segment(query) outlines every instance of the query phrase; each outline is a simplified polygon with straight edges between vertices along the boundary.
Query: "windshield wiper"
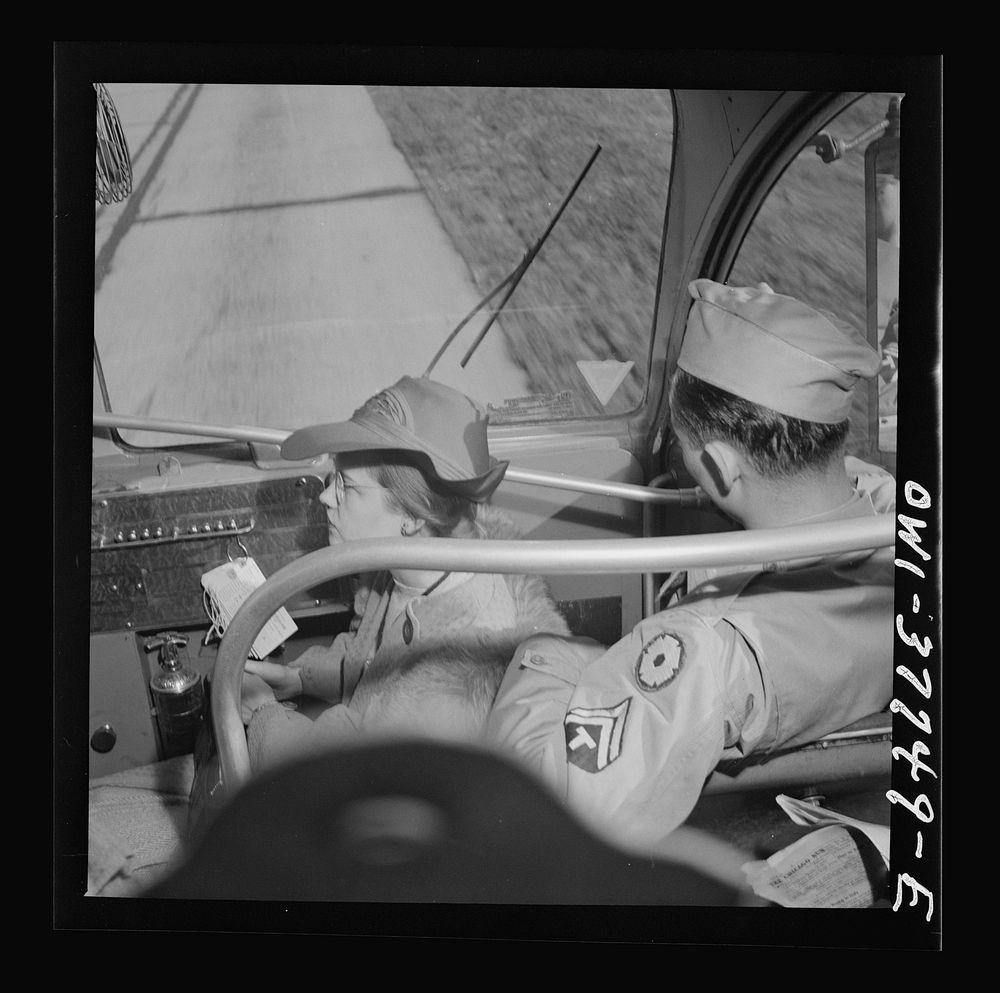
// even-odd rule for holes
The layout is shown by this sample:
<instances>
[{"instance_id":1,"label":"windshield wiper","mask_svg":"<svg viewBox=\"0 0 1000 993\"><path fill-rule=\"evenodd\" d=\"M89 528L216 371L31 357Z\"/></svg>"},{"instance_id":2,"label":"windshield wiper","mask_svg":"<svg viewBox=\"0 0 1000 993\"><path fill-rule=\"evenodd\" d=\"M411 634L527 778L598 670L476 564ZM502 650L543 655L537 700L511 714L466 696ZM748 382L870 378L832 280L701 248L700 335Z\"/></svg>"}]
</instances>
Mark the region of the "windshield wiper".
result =
<instances>
[{"instance_id":1,"label":"windshield wiper","mask_svg":"<svg viewBox=\"0 0 1000 993\"><path fill-rule=\"evenodd\" d=\"M594 149L587 162L542 234L527 251L515 269L470 311L450 334L433 358L424 374L428 376L440 358L457 335L473 316L485 306L499 293L506 288L506 293L460 362L463 369L494 323L513 293L524 274L538 253L580 185L601 150L600 143Z\"/></svg>"}]
</instances>

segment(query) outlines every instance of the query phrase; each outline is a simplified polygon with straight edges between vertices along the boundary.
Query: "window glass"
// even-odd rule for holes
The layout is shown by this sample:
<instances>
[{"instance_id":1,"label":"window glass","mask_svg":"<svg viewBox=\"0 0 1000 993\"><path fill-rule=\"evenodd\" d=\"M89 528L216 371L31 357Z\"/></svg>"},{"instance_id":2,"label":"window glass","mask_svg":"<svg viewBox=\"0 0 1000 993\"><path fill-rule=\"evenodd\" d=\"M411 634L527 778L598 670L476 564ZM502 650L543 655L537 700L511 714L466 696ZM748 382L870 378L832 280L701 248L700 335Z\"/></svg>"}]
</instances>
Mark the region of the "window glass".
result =
<instances>
[{"instance_id":1,"label":"window glass","mask_svg":"<svg viewBox=\"0 0 1000 993\"><path fill-rule=\"evenodd\" d=\"M95 333L113 411L121 413L213 424L287 429L347 417L371 394L402 376L430 373L488 404L496 422L623 414L644 397L673 135L670 91L639 90L109 83L133 162L134 190L124 202L96 208ZM178 437L123 432L134 444L177 443ZM439 351L459 325L495 289L494 297ZM472 347L509 289L502 311L479 345ZM569 201L565 200L599 145L599 150ZM516 269L537 248L531 265L515 280Z\"/></svg>"},{"instance_id":2,"label":"window glass","mask_svg":"<svg viewBox=\"0 0 1000 993\"><path fill-rule=\"evenodd\" d=\"M829 163L823 161L812 144L806 146L784 172L763 203L741 247L728 280L736 286L765 282L775 291L796 297L851 323L867 337L867 304L865 154L868 138ZM887 272L881 257L892 253L894 279L880 280L879 320L878 343L883 359L883 373L878 380L880 430L873 430L868 411L869 399L865 390L857 389L847 449L853 454L872 456L880 446L883 453L894 451L895 423L895 355L899 352L893 334L888 331L890 313L898 302L898 225L887 241L883 225L878 240L880 271ZM892 93L866 94L836 117L822 130L848 144L868 129L885 120ZM892 420L892 439L886 429L890 413Z\"/></svg>"}]
</instances>

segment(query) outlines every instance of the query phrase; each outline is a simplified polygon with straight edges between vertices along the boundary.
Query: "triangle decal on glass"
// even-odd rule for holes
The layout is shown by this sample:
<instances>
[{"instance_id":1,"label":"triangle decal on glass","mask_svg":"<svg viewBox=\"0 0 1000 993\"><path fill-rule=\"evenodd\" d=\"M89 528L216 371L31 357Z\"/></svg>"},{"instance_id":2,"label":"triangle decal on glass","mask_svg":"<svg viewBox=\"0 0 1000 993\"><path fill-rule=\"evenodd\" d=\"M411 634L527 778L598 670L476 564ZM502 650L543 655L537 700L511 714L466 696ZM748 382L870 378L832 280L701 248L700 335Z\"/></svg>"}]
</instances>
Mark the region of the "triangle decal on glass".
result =
<instances>
[{"instance_id":1,"label":"triangle decal on glass","mask_svg":"<svg viewBox=\"0 0 1000 993\"><path fill-rule=\"evenodd\" d=\"M606 406L629 373L634 365L633 361L622 362L614 360L578 360L576 364L593 392L602 406Z\"/></svg>"}]
</instances>

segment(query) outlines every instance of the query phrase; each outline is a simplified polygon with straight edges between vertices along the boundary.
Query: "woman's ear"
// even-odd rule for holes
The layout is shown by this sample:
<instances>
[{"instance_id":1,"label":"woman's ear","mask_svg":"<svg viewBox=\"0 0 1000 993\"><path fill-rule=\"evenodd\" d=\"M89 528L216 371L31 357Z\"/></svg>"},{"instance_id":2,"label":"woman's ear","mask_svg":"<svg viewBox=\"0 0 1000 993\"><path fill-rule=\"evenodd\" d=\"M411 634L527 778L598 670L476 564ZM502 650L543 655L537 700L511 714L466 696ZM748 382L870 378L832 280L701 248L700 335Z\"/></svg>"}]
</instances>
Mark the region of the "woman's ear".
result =
<instances>
[{"instance_id":1,"label":"woman's ear","mask_svg":"<svg viewBox=\"0 0 1000 993\"><path fill-rule=\"evenodd\" d=\"M728 496L743 474L743 460L739 452L725 441L713 440L705 444L701 457L702 463L722 497Z\"/></svg>"},{"instance_id":2,"label":"woman's ear","mask_svg":"<svg viewBox=\"0 0 1000 993\"><path fill-rule=\"evenodd\" d=\"M413 536L419 534L423 529L426 523L423 519L417 518L404 518L401 525L400 533L404 536Z\"/></svg>"}]
</instances>

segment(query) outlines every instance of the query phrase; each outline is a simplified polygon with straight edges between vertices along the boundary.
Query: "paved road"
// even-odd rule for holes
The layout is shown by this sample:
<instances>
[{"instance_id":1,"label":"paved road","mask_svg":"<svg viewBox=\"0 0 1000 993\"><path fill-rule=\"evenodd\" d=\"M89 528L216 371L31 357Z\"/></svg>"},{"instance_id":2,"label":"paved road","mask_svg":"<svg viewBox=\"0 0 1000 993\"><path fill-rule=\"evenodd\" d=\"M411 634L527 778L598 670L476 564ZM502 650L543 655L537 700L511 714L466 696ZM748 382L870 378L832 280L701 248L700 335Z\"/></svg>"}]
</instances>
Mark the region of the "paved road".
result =
<instances>
[{"instance_id":1,"label":"paved road","mask_svg":"<svg viewBox=\"0 0 1000 993\"><path fill-rule=\"evenodd\" d=\"M362 400L405 373L421 374L443 340L481 296L363 87L145 84L111 84L110 90L129 142L135 172L133 193L124 203L98 208L96 222L95 331L114 409L123 413L281 428L346 417ZM510 362L499 327L493 329L467 372L456 364L482 324L471 323L433 373L484 401L526 393L524 374Z\"/></svg>"}]
</instances>

